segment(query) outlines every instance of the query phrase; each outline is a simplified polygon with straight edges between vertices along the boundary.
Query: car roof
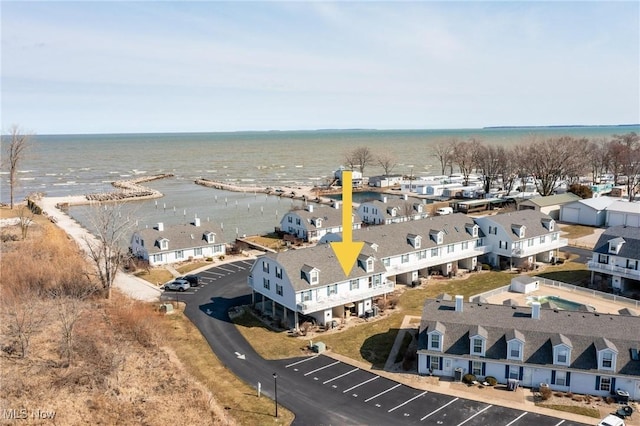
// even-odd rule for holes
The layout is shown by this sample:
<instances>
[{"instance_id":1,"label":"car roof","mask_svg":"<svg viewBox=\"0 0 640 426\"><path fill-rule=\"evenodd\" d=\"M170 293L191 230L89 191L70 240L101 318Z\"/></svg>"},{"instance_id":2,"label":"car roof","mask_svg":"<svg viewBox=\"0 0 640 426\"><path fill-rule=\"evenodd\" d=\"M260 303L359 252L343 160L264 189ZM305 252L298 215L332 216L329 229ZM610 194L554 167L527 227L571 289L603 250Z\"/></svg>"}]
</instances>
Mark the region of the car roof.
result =
<instances>
[{"instance_id":1,"label":"car roof","mask_svg":"<svg viewBox=\"0 0 640 426\"><path fill-rule=\"evenodd\" d=\"M188 285L188 281L187 281L183 279L177 279L172 282L179 283L187 283Z\"/></svg>"}]
</instances>

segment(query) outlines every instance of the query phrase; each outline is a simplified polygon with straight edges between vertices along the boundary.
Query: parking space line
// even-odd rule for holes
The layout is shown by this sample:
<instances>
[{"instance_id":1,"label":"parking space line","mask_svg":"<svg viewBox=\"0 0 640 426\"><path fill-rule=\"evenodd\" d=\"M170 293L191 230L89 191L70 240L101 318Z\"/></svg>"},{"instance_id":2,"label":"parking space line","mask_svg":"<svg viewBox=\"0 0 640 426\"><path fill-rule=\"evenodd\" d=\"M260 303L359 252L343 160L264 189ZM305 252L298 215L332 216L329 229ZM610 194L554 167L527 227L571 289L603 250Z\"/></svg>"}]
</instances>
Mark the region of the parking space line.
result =
<instances>
[{"instance_id":1,"label":"parking space line","mask_svg":"<svg viewBox=\"0 0 640 426\"><path fill-rule=\"evenodd\" d=\"M354 368L354 369L343 374L328 380L324 381L323 384L326 384L343 377L354 372L359 370L359 368Z\"/></svg>"},{"instance_id":2,"label":"parking space line","mask_svg":"<svg viewBox=\"0 0 640 426\"><path fill-rule=\"evenodd\" d=\"M565 422L565 420L561 420L560 422L555 425L556 426L558 426Z\"/></svg>"},{"instance_id":3,"label":"parking space line","mask_svg":"<svg viewBox=\"0 0 640 426\"><path fill-rule=\"evenodd\" d=\"M458 426L460 426L464 424L475 417L488 409L492 407L492 405L489 405L468 418L462 422L457 425Z\"/></svg>"},{"instance_id":4,"label":"parking space line","mask_svg":"<svg viewBox=\"0 0 640 426\"><path fill-rule=\"evenodd\" d=\"M365 400L364 402L368 402L373 399L386 393L402 385L402 384L399 383L394 386L384 391Z\"/></svg>"},{"instance_id":5,"label":"parking space line","mask_svg":"<svg viewBox=\"0 0 640 426\"><path fill-rule=\"evenodd\" d=\"M457 396L456 398L450 401L446 404L440 407L428 414L421 418L420 421L422 421L434 414L438 412L459 399Z\"/></svg>"},{"instance_id":6,"label":"parking space line","mask_svg":"<svg viewBox=\"0 0 640 426\"><path fill-rule=\"evenodd\" d=\"M391 412L397 409L422 396L426 394L427 392L428 391L424 391L424 392L412 398L397 406L387 411L390 412Z\"/></svg>"},{"instance_id":7,"label":"parking space line","mask_svg":"<svg viewBox=\"0 0 640 426\"><path fill-rule=\"evenodd\" d=\"M305 362L316 359L319 355L315 355L315 356L301 360L291 364L286 365L285 368L288 368Z\"/></svg>"},{"instance_id":8,"label":"parking space line","mask_svg":"<svg viewBox=\"0 0 640 426\"><path fill-rule=\"evenodd\" d=\"M340 363L340 361L337 361L333 363L316 369L311 371L304 374L304 376L307 376L316 372L335 365Z\"/></svg>"},{"instance_id":9,"label":"parking space line","mask_svg":"<svg viewBox=\"0 0 640 426\"><path fill-rule=\"evenodd\" d=\"M208 273L221 276L227 276L224 274L212 271L207 271Z\"/></svg>"},{"instance_id":10,"label":"parking space line","mask_svg":"<svg viewBox=\"0 0 640 426\"><path fill-rule=\"evenodd\" d=\"M366 380L366 381L347 389L342 392L345 393L350 391L358 387L370 382L379 378L381 376L374 376L373 378Z\"/></svg>"},{"instance_id":11,"label":"parking space line","mask_svg":"<svg viewBox=\"0 0 640 426\"><path fill-rule=\"evenodd\" d=\"M506 425L504 426L510 426L526 415L529 412L525 412L523 413L518 417Z\"/></svg>"},{"instance_id":12,"label":"parking space line","mask_svg":"<svg viewBox=\"0 0 640 426\"><path fill-rule=\"evenodd\" d=\"M226 269L220 266L217 268L220 269L226 272L231 273L236 272L238 271L230 270Z\"/></svg>"}]
</instances>

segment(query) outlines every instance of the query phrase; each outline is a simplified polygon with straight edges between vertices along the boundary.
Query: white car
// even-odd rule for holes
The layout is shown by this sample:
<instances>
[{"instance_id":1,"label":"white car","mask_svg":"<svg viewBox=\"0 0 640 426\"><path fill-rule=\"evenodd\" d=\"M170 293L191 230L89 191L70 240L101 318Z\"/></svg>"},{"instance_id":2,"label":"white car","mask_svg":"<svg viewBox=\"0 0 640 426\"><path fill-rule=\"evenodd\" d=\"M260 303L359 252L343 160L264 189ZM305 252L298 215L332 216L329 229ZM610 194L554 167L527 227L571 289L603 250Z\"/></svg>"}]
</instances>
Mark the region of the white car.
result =
<instances>
[{"instance_id":1,"label":"white car","mask_svg":"<svg viewBox=\"0 0 640 426\"><path fill-rule=\"evenodd\" d=\"M598 426L625 426L625 422L620 418L614 415L609 415L606 417L598 423Z\"/></svg>"},{"instance_id":2,"label":"white car","mask_svg":"<svg viewBox=\"0 0 640 426\"><path fill-rule=\"evenodd\" d=\"M178 279L165 284L164 289L167 290L179 291L182 292L187 290L191 287L188 281Z\"/></svg>"}]
</instances>

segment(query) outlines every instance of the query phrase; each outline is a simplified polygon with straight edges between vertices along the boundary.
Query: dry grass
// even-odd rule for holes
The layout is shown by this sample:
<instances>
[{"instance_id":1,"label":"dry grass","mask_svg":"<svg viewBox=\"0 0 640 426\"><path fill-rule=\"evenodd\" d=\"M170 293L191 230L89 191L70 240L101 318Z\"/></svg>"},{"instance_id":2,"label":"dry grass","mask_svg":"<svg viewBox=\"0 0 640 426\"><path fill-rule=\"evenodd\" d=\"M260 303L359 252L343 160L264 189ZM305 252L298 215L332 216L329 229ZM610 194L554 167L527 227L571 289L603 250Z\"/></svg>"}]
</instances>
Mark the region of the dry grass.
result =
<instances>
[{"instance_id":1,"label":"dry grass","mask_svg":"<svg viewBox=\"0 0 640 426\"><path fill-rule=\"evenodd\" d=\"M595 228L587 226L581 225L561 225L562 237L569 239L575 239L590 235L594 233Z\"/></svg>"},{"instance_id":2,"label":"dry grass","mask_svg":"<svg viewBox=\"0 0 640 426\"><path fill-rule=\"evenodd\" d=\"M275 250L281 249L283 246L283 240L275 234L268 234L261 236L253 236L246 238L249 240L264 247L266 247Z\"/></svg>"},{"instance_id":3,"label":"dry grass","mask_svg":"<svg viewBox=\"0 0 640 426\"><path fill-rule=\"evenodd\" d=\"M211 264L210 262L200 261L194 261L179 266L175 269L181 274L187 274L192 271L200 268L206 266L210 266Z\"/></svg>"},{"instance_id":4,"label":"dry grass","mask_svg":"<svg viewBox=\"0 0 640 426\"><path fill-rule=\"evenodd\" d=\"M152 284L156 285L160 285L165 283L171 280L173 276L169 271L165 269L160 267L152 268L148 270L143 270L137 271L134 275L147 281Z\"/></svg>"}]
</instances>

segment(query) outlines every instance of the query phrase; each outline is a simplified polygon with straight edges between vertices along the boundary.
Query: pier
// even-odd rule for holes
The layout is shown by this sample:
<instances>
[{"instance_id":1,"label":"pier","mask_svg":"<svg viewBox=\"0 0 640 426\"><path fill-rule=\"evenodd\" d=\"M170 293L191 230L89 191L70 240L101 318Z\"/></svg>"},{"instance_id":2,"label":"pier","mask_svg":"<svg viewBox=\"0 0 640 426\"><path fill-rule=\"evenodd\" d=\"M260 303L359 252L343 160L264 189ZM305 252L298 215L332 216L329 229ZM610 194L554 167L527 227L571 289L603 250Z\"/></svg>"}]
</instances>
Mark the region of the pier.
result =
<instances>
[{"instance_id":1,"label":"pier","mask_svg":"<svg viewBox=\"0 0 640 426\"><path fill-rule=\"evenodd\" d=\"M146 187L140 184L142 183L175 176L172 174L158 174L160 175L144 176L129 180L122 180L113 182L112 185L121 190L114 192L87 194L85 195L86 203L94 202L123 201L145 199L159 198L164 195L160 192Z\"/></svg>"}]
</instances>

